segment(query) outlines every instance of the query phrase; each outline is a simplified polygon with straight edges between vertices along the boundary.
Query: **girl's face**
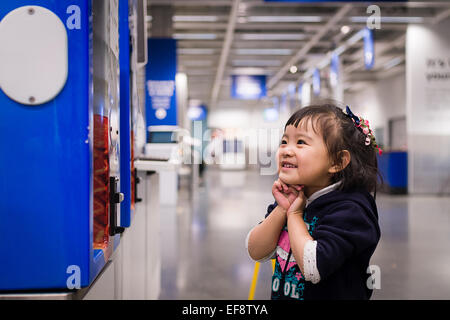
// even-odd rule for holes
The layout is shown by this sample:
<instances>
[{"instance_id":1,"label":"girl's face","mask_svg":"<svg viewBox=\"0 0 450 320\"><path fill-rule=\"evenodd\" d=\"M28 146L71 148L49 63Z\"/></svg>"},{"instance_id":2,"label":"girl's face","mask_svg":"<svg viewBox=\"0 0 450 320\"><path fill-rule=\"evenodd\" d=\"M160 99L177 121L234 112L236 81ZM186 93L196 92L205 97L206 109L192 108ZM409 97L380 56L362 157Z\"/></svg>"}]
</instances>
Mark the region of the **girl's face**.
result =
<instances>
[{"instance_id":1,"label":"girl's face","mask_svg":"<svg viewBox=\"0 0 450 320\"><path fill-rule=\"evenodd\" d=\"M332 166L326 146L320 133L313 130L310 119L304 119L299 124L297 128L292 125L287 126L283 136L277 153L278 173L281 180L287 184L299 184L305 186L305 195L308 197L313 193L329 185L330 181L330 171Z\"/></svg>"}]
</instances>

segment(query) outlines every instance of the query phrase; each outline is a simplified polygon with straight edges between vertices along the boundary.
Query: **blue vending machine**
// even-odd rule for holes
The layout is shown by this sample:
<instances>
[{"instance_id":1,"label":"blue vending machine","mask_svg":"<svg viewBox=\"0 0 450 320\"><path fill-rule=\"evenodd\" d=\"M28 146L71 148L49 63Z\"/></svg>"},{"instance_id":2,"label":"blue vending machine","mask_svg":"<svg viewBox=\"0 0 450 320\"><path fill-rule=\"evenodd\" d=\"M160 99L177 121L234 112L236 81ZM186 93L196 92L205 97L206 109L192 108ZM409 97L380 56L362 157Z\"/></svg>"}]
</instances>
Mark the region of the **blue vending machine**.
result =
<instances>
[{"instance_id":1,"label":"blue vending machine","mask_svg":"<svg viewBox=\"0 0 450 320\"><path fill-rule=\"evenodd\" d=\"M123 198L120 188L120 142L119 63L118 0L1 0L0 5L0 238L0 291L63 289L76 289L90 285L108 261L119 242L122 230L119 204Z\"/></svg>"}]
</instances>

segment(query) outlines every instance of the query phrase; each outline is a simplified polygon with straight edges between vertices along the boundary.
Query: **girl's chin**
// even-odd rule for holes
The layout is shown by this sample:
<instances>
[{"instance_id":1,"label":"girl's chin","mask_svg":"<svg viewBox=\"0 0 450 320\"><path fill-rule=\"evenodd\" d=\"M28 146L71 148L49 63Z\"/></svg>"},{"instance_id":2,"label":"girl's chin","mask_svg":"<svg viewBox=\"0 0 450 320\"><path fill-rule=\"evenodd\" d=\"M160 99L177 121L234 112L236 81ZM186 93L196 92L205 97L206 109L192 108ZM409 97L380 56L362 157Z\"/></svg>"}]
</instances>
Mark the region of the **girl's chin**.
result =
<instances>
[{"instance_id":1,"label":"girl's chin","mask_svg":"<svg viewBox=\"0 0 450 320\"><path fill-rule=\"evenodd\" d=\"M301 184L298 180L288 175L284 174L281 171L279 175L280 180L287 184Z\"/></svg>"}]
</instances>

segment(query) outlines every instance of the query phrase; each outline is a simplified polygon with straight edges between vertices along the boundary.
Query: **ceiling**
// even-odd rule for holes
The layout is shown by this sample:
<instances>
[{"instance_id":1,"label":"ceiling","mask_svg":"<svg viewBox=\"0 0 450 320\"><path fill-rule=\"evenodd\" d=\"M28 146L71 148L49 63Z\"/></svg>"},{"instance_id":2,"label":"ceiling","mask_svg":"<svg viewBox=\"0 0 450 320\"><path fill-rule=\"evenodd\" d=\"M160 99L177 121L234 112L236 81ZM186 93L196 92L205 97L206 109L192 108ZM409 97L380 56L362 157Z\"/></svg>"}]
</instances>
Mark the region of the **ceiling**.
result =
<instances>
[{"instance_id":1,"label":"ceiling","mask_svg":"<svg viewBox=\"0 0 450 320\"><path fill-rule=\"evenodd\" d=\"M344 50L340 55L344 79L344 90L348 92L360 90L370 82L404 72L405 52L405 31L409 23L428 24L436 24L450 16L450 3L425 1L415 2L338 2L316 3L284 2L266 2L262 0L147 0L148 12L149 38L156 32L153 25L156 21L152 14L170 13L172 23L165 30L168 36L177 39L178 71L186 73L188 77L189 98L200 100L212 108L248 104L260 105L269 102L270 98L259 101L245 101L230 99L231 74L267 74L268 97L280 95L287 90L287 86L292 83L298 84L301 80L310 77L312 68L320 66L322 79L328 77L328 54L339 47ZM367 18L373 15L374 11L367 12L369 4L376 4L380 9L381 29L374 29L375 49L375 64L372 70L365 70L363 58L363 42L356 34L367 25ZM294 73L289 72L292 66L296 66L298 71Z\"/></svg>"}]
</instances>

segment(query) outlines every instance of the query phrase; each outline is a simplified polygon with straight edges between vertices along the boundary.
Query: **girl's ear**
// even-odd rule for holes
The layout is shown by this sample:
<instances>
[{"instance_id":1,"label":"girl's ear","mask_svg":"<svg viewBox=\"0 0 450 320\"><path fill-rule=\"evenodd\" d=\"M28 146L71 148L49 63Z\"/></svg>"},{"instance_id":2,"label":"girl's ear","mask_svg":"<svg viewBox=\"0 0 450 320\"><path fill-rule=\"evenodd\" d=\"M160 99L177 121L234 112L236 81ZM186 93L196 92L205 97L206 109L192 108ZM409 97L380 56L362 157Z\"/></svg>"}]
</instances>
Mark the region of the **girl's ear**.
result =
<instances>
[{"instance_id":1,"label":"girl's ear","mask_svg":"<svg viewBox=\"0 0 450 320\"><path fill-rule=\"evenodd\" d=\"M330 167L329 172L329 173L333 174L338 172L344 170L350 162L351 158L350 152L347 150L343 150L338 153L339 160L340 159L339 163L334 165Z\"/></svg>"}]
</instances>

